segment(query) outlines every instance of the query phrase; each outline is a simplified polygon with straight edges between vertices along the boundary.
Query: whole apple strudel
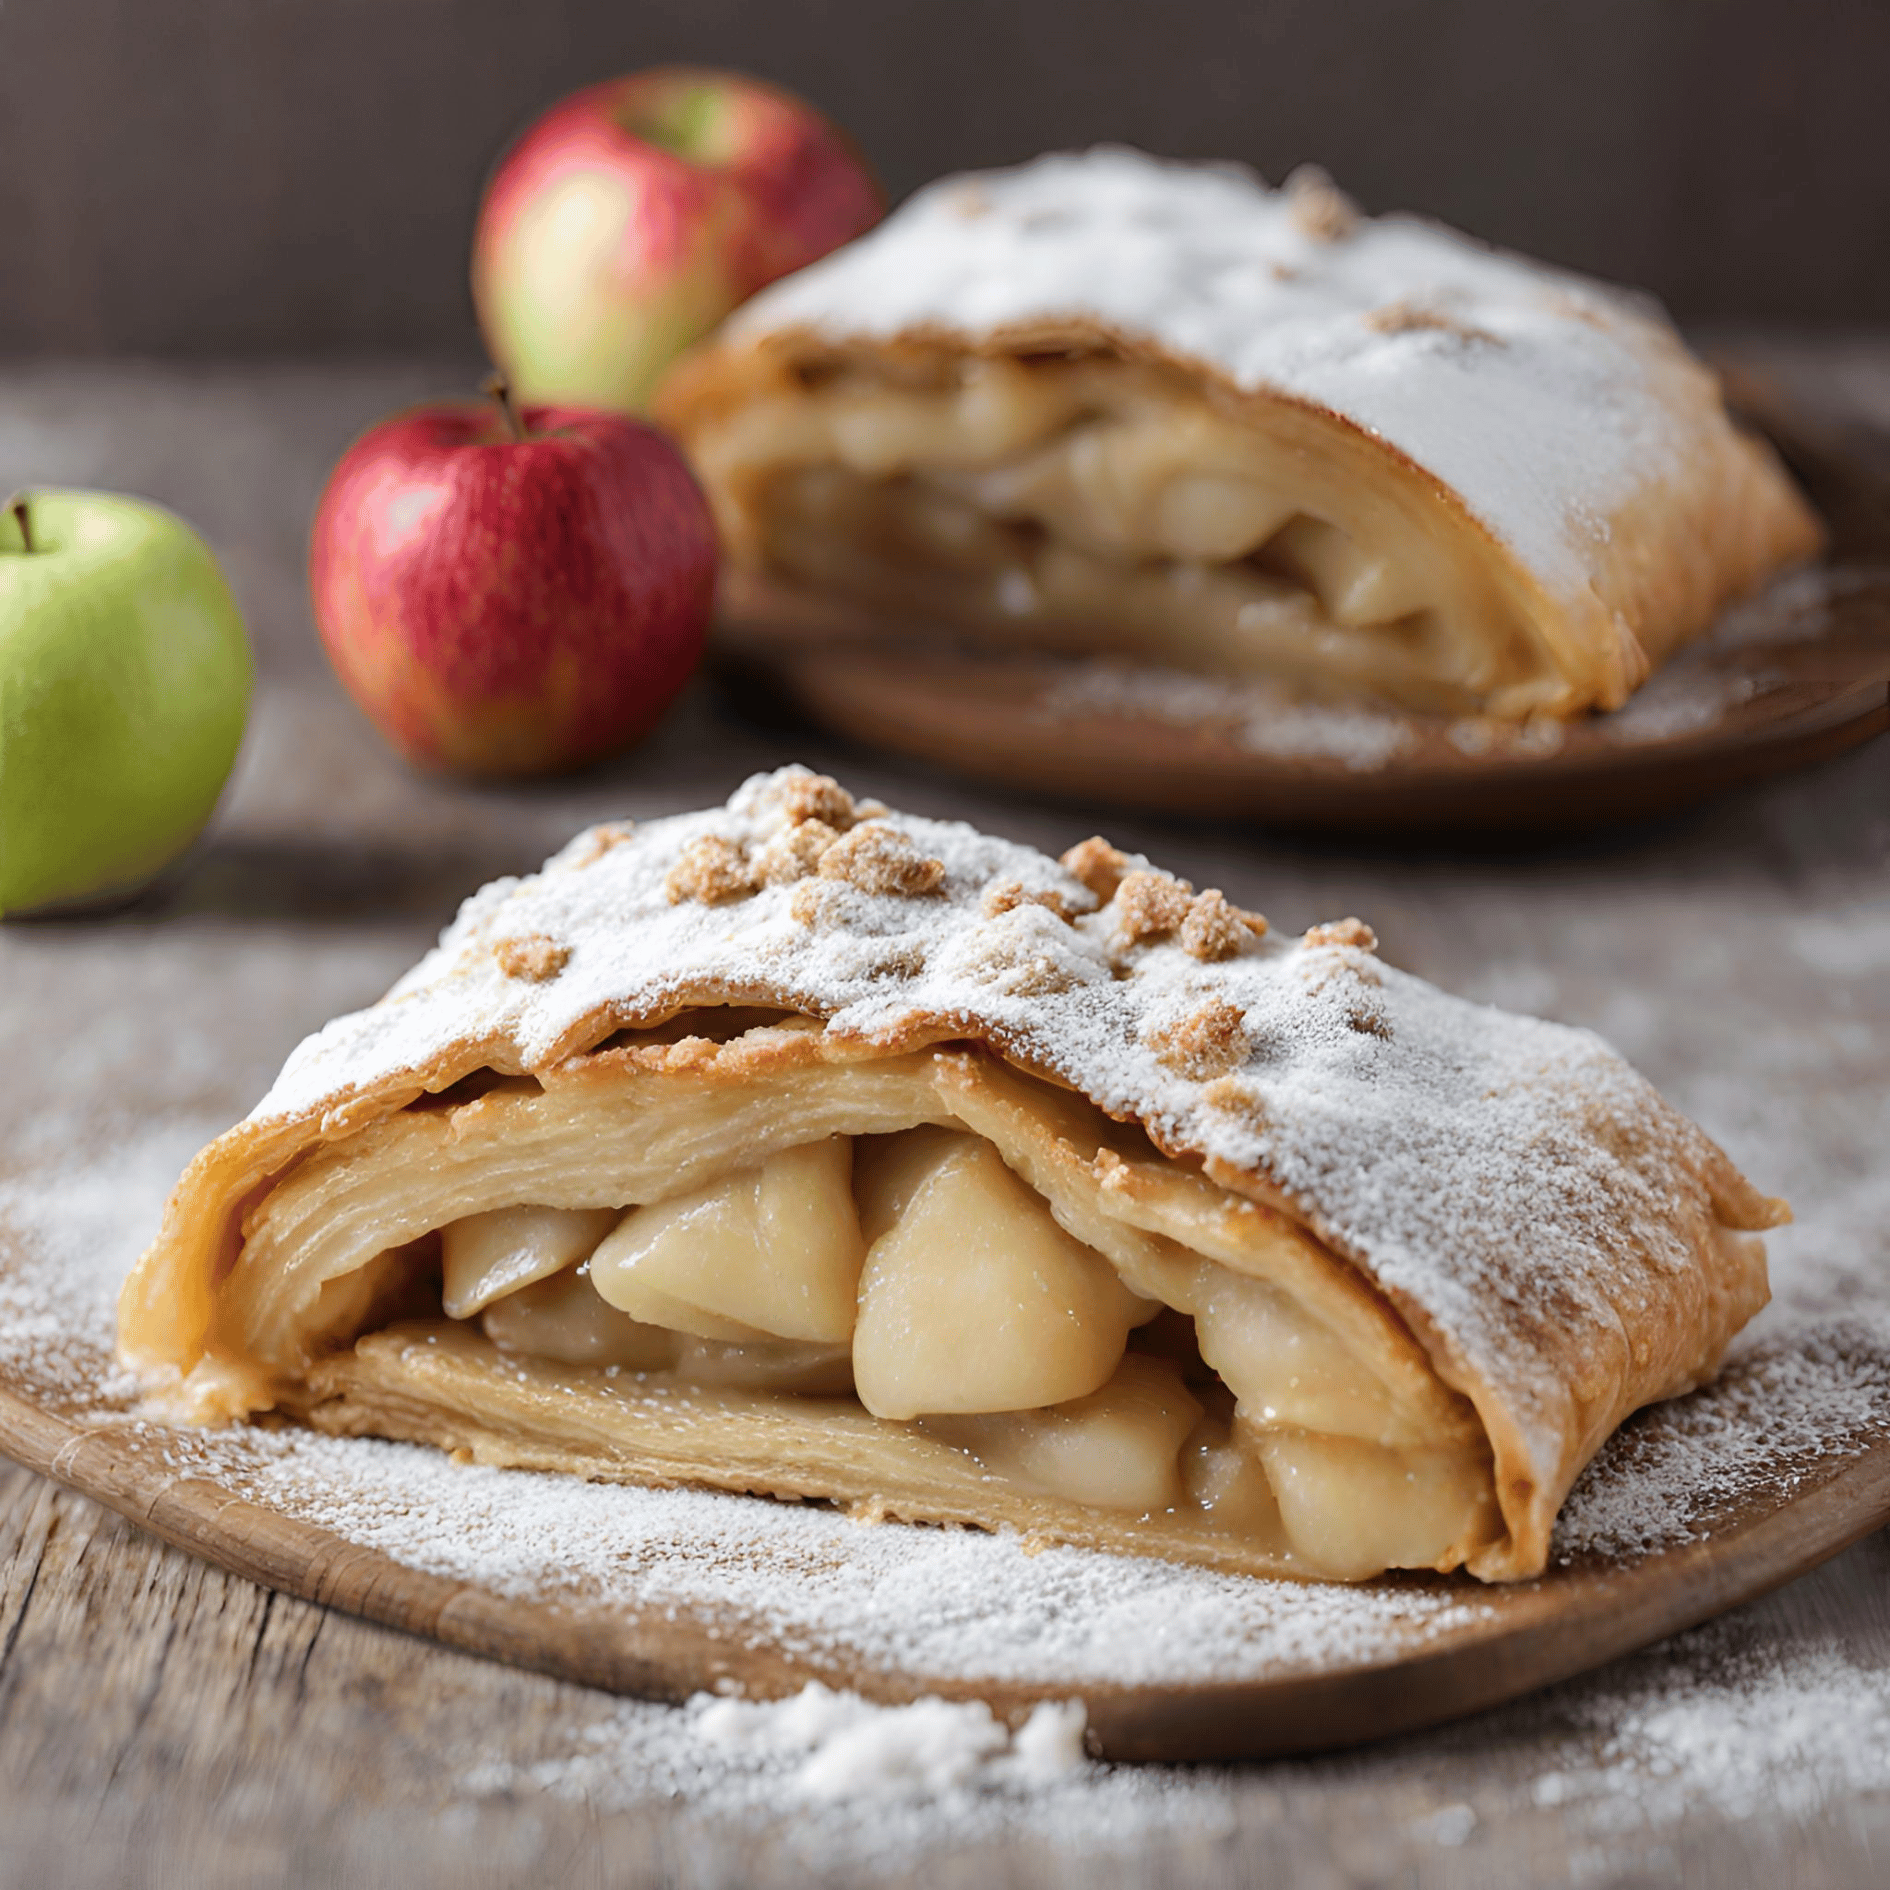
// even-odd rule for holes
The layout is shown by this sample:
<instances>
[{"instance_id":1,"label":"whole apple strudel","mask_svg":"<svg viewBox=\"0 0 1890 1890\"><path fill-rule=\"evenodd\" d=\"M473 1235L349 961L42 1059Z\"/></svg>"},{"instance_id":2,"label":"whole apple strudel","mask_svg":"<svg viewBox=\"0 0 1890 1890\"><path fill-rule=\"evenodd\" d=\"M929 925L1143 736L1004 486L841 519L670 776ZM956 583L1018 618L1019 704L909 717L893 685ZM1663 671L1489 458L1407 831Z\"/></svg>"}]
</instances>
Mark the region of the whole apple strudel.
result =
<instances>
[{"instance_id":1,"label":"whole apple strudel","mask_svg":"<svg viewBox=\"0 0 1890 1890\"><path fill-rule=\"evenodd\" d=\"M1106 148L933 184L867 236L763 292L669 375L656 404L709 490L739 593L782 586L861 628L941 626L1002 648L1107 655L1218 674L1274 677L1316 696L1370 695L1418 711L1520 718L1613 708L1727 604L1819 548L1821 529L1769 450L1730 422L1716 382L1651 303L1410 217L1362 218L1323 176L1302 172L1276 192L1233 166L1183 166Z\"/></svg>"},{"instance_id":2,"label":"whole apple strudel","mask_svg":"<svg viewBox=\"0 0 1890 1890\"><path fill-rule=\"evenodd\" d=\"M1462 1002L1384 964L1356 918L1282 939L1259 917L1093 838L1056 860L958 824L895 816L800 768L750 780L722 809L583 834L531 879L491 884L383 1000L309 1038L256 1111L193 1162L121 1300L121 1350L166 1411L202 1423L276 1409L327 1430L421 1441L497 1464L838 1501L877 1516L971 1524L1243 1571L1355 1580L1391 1568L1460 1568L1495 1581L1539 1572L1559 1505L1579 1470L1628 1412L1701 1383L1767 1294L1761 1230L1785 1215L1595 1036Z\"/></svg>"}]
</instances>

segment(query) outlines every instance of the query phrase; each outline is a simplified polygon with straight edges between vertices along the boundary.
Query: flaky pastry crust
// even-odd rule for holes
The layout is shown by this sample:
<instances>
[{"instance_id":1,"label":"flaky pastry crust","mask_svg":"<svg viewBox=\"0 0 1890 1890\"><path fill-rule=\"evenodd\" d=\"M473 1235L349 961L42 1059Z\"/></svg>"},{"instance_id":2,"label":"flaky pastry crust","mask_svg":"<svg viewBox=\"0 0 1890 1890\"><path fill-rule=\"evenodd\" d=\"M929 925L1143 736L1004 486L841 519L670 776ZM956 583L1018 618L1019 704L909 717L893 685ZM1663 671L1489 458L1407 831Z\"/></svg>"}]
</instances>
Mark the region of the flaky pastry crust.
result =
<instances>
[{"instance_id":1,"label":"flaky pastry crust","mask_svg":"<svg viewBox=\"0 0 1890 1890\"><path fill-rule=\"evenodd\" d=\"M961 825L894 815L801 768L748 781L722 809L583 833L532 879L497 881L471 898L437 947L379 1002L308 1039L258 1109L194 1160L120 1302L122 1354L174 1411L212 1421L280 1404L346 1427L417 1394L394 1368L401 1339L364 1328L377 1283L287 1310L265 1260L274 1225L326 1175L398 1142L417 1176L504 1154L508 1120L586 1150L615 1145L584 1111L633 1125L640 1096L726 1089L775 1139L948 1121L978 1133L1141 1293L1185 1250L1268 1276L1369 1356L1412 1438L1474 1436L1491 1463L1491 1519L1438 1560L1498 1580L1540 1571L1555 1515L1576 1474L1628 1412L1701 1383L1767 1293L1758 1230L1784 1219L1712 1142L1592 1034L1463 1003L1381 962L1370 926L1348 917L1287 938L1227 900L1094 839L1057 861ZM827 1072L840 1109L848 1070L877 1083L878 1115L783 1124L795 1084ZM593 1474L659 1474L633 1450ZM1143 1136L1125 1153L1093 1126L1114 1121ZM398 1433L443 1436L439 1413Z\"/></svg>"}]
</instances>

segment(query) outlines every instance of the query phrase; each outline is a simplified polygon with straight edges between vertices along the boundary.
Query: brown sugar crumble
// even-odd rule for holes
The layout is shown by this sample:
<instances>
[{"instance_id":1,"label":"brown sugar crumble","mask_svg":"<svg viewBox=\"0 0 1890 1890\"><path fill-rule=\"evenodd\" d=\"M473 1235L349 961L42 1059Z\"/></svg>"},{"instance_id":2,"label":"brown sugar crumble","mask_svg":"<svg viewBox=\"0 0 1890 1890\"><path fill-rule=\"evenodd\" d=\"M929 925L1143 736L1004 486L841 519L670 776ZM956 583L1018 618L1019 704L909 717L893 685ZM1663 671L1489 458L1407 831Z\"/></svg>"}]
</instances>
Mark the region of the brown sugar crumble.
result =
<instances>
[{"instance_id":1,"label":"brown sugar crumble","mask_svg":"<svg viewBox=\"0 0 1890 1890\"><path fill-rule=\"evenodd\" d=\"M1209 888L1195 898L1179 929L1179 942L1184 950L1201 962L1216 962L1235 956L1247 939L1265 934L1269 924L1261 914L1245 912L1231 904L1220 890Z\"/></svg>"},{"instance_id":2,"label":"brown sugar crumble","mask_svg":"<svg viewBox=\"0 0 1890 1890\"><path fill-rule=\"evenodd\" d=\"M1100 836L1093 836L1068 849L1061 857L1060 864L1101 901L1106 902L1112 898L1130 865L1129 857Z\"/></svg>"},{"instance_id":3,"label":"brown sugar crumble","mask_svg":"<svg viewBox=\"0 0 1890 1890\"><path fill-rule=\"evenodd\" d=\"M1296 226L1306 235L1320 242L1338 242L1352 235L1361 221L1358 208L1321 166L1305 164L1292 171L1283 187L1289 200L1289 211Z\"/></svg>"},{"instance_id":4,"label":"brown sugar crumble","mask_svg":"<svg viewBox=\"0 0 1890 1890\"><path fill-rule=\"evenodd\" d=\"M535 983L545 982L558 976L570 959L570 949L541 933L498 940L493 947L493 957L504 976Z\"/></svg>"},{"instance_id":5,"label":"brown sugar crumble","mask_svg":"<svg viewBox=\"0 0 1890 1890\"><path fill-rule=\"evenodd\" d=\"M747 897L757 889L757 882L742 846L719 835L703 835L690 842L663 881L667 901L672 905L691 900L713 905Z\"/></svg>"},{"instance_id":6,"label":"brown sugar crumble","mask_svg":"<svg viewBox=\"0 0 1890 1890\"><path fill-rule=\"evenodd\" d=\"M820 822L837 832L845 832L865 815L850 793L830 776L808 774L798 776L783 784L777 794L777 803L790 823Z\"/></svg>"},{"instance_id":7,"label":"brown sugar crumble","mask_svg":"<svg viewBox=\"0 0 1890 1890\"><path fill-rule=\"evenodd\" d=\"M1194 1012L1151 1032L1145 1040L1165 1069L1202 1081L1224 1076L1245 1061L1250 1048L1243 1009L1231 1003L1215 999Z\"/></svg>"},{"instance_id":8,"label":"brown sugar crumble","mask_svg":"<svg viewBox=\"0 0 1890 1890\"><path fill-rule=\"evenodd\" d=\"M1050 889L1032 891L1025 888L1020 880L1008 879L994 882L987 888L981 903L982 915L988 918L996 918L1006 912L1025 905L1041 906L1066 922L1076 916L1073 907L1062 894Z\"/></svg>"},{"instance_id":9,"label":"brown sugar crumble","mask_svg":"<svg viewBox=\"0 0 1890 1890\"><path fill-rule=\"evenodd\" d=\"M627 820L601 824L586 834L584 850L571 861L573 868L580 869L591 865L618 846L631 840L635 833L635 822Z\"/></svg>"},{"instance_id":10,"label":"brown sugar crumble","mask_svg":"<svg viewBox=\"0 0 1890 1890\"><path fill-rule=\"evenodd\" d=\"M756 850L752 864L757 879L764 886L792 884L816 872L825 853L842 837L834 826L819 817L809 817L775 835Z\"/></svg>"},{"instance_id":11,"label":"brown sugar crumble","mask_svg":"<svg viewBox=\"0 0 1890 1890\"><path fill-rule=\"evenodd\" d=\"M1265 1122L1265 1109L1258 1090L1249 1082L1231 1074L1222 1074L1208 1082L1201 1093L1204 1104L1214 1109L1242 1115L1252 1127L1258 1127Z\"/></svg>"},{"instance_id":12,"label":"brown sugar crumble","mask_svg":"<svg viewBox=\"0 0 1890 1890\"><path fill-rule=\"evenodd\" d=\"M845 882L864 892L916 897L940 892L945 876L944 862L923 853L904 832L877 822L857 826L823 853L818 869L820 878Z\"/></svg>"},{"instance_id":13,"label":"brown sugar crumble","mask_svg":"<svg viewBox=\"0 0 1890 1890\"><path fill-rule=\"evenodd\" d=\"M1356 917L1345 918L1312 926L1303 936L1306 947L1350 947L1366 952L1375 952L1378 941L1372 927Z\"/></svg>"},{"instance_id":14,"label":"brown sugar crumble","mask_svg":"<svg viewBox=\"0 0 1890 1890\"><path fill-rule=\"evenodd\" d=\"M1158 871L1136 870L1121 878L1112 903L1119 931L1126 942L1132 944L1174 933L1188 917L1193 903L1193 889L1188 882Z\"/></svg>"},{"instance_id":15,"label":"brown sugar crumble","mask_svg":"<svg viewBox=\"0 0 1890 1890\"><path fill-rule=\"evenodd\" d=\"M1501 347L1507 345L1501 337L1463 322L1443 311L1406 300L1400 300L1370 311L1363 319L1366 326L1380 333L1389 334L1423 331L1443 332L1461 339Z\"/></svg>"},{"instance_id":16,"label":"brown sugar crumble","mask_svg":"<svg viewBox=\"0 0 1890 1890\"><path fill-rule=\"evenodd\" d=\"M1360 999L1349 1007L1346 1014L1348 1028L1358 1033L1389 1040L1394 1035L1389 1018L1381 1000L1375 1001L1367 994L1361 993Z\"/></svg>"}]
</instances>

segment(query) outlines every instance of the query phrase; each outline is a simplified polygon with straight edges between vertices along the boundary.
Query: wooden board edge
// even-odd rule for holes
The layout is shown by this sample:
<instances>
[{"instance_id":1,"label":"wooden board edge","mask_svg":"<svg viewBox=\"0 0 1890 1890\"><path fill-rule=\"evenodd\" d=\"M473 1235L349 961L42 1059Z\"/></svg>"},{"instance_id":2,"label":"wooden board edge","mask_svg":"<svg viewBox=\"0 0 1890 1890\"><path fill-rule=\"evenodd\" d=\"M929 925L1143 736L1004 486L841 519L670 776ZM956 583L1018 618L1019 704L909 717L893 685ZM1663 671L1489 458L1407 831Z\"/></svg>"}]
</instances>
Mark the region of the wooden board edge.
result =
<instances>
[{"instance_id":1,"label":"wooden board edge","mask_svg":"<svg viewBox=\"0 0 1890 1890\"><path fill-rule=\"evenodd\" d=\"M396 1629L568 1681L671 1702L732 1682L752 1698L780 1697L815 1679L890 1705L925 1695L982 1700L1015 1724L1040 1700L1083 1698L1098 1755L1127 1762L1255 1759L1329 1750L1423 1730L1514 1700L1761 1595L1824 1561L1890 1518L1890 1442L1832 1466L1831 1475L1748 1524L1637 1564L1572 1571L1515 1589L1465 1587L1492 1610L1482 1621L1418 1641L1410 1651L1254 1679L1164 1685L1000 1682L874 1668L851 1659L785 1652L736 1615L710 1620L611 1605L524 1605L463 1580L422 1570L156 1461L146 1443L160 1434L126 1423L74 1424L0 1385L0 1448L29 1468L100 1502L158 1538L247 1580Z\"/></svg>"}]
</instances>

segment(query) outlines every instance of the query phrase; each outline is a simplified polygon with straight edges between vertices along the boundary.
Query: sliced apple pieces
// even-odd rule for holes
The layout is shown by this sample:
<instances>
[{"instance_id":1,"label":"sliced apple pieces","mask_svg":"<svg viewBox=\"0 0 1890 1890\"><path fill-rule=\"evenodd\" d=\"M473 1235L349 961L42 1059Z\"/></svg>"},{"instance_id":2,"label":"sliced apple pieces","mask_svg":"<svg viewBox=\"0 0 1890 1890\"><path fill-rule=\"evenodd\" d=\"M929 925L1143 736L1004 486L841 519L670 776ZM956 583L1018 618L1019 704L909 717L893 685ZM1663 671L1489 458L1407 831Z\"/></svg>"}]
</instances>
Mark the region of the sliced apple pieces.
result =
<instances>
[{"instance_id":1,"label":"sliced apple pieces","mask_svg":"<svg viewBox=\"0 0 1890 1890\"><path fill-rule=\"evenodd\" d=\"M1419 1568L1439 1562L1453 1543L1486 1533L1493 1499L1486 1463L1448 1452L1388 1449L1353 1438L1287 1432L1258 1433L1254 1436L1291 1546L1313 1568L1329 1579L1354 1580L1391 1566Z\"/></svg>"},{"instance_id":2,"label":"sliced apple pieces","mask_svg":"<svg viewBox=\"0 0 1890 1890\"><path fill-rule=\"evenodd\" d=\"M680 1348L673 1368L679 1377L696 1384L813 1396L846 1394L852 1391L851 1359L848 1346L785 1340L760 1340L739 1345L692 1337L677 1341Z\"/></svg>"},{"instance_id":3,"label":"sliced apple pieces","mask_svg":"<svg viewBox=\"0 0 1890 1890\"><path fill-rule=\"evenodd\" d=\"M469 1216L442 1229L443 1305L452 1318L475 1318L503 1351L579 1366L659 1375L663 1383L761 1396L856 1397L869 1413L969 1454L989 1477L1050 1499L1120 1516L1189 1516L1206 1534L1262 1545L1320 1575L1347 1578L1384 1567L1436 1565L1493 1526L1487 1462L1414 1434L1387 1386L1283 1287L1174 1245L1132 1293L1105 1256L1063 1228L1048 1201L1007 1165L994 1142L958 1127L923 1126L892 1134L829 1138L785 1151L677 1198L622 1210L523 1206ZM1159 1314L1161 1321L1130 1351L1129 1332Z\"/></svg>"},{"instance_id":4,"label":"sliced apple pieces","mask_svg":"<svg viewBox=\"0 0 1890 1890\"><path fill-rule=\"evenodd\" d=\"M1399 1416L1382 1381L1361 1369L1354 1355L1331 1330L1309 1319L1277 1286L1209 1264L1200 1266L1185 1298L1201 1356L1234 1394L1247 1421L1255 1425L1288 1426L1391 1443L1399 1434Z\"/></svg>"},{"instance_id":5,"label":"sliced apple pieces","mask_svg":"<svg viewBox=\"0 0 1890 1890\"><path fill-rule=\"evenodd\" d=\"M851 1143L837 1136L777 1154L761 1164L677 1198L633 1209L598 1247L590 1263L590 1280L604 1300L639 1320L712 1341L741 1345L769 1338L845 1346L853 1332L857 1289L864 1247L850 1184Z\"/></svg>"},{"instance_id":6,"label":"sliced apple pieces","mask_svg":"<svg viewBox=\"0 0 1890 1890\"><path fill-rule=\"evenodd\" d=\"M856 1389L867 1409L881 1418L1036 1409L1084 1396L1106 1383L1121 1360L1128 1330L1148 1309L1124 1287L1107 1261L1059 1227L1043 1199L1008 1170L993 1145L974 1135L927 1127L886 1140L863 1161L859 1181L862 1223L870 1244L861 1278L853 1354Z\"/></svg>"},{"instance_id":7,"label":"sliced apple pieces","mask_svg":"<svg viewBox=\"0 0 1890 1890\"><path fill-rule=\"evenodd\" d=\"M619 1209L576 1210L526 1205L477 1213L453 1222L442 1230L443 1304L448 1317L469 1318L493 1302L532 1283L550 1278L584 1259L622 1218Z\"/></svg>"},{"instance_id":8,"label":"sliced apple pieces","mask_svg":"<svg viewBox=\"0 0 1890 1890\"><path fill-rule=\"evenodd\" d=\"M1183 1498L1181 1451L1203 1413L1172 1362L1132 1353L1124 1355L1108 1384L1090 1394L1041 1410L923 1420L922 1429L973 1454L991 1471L1063 1499L1091 1507L1147 1514L1169 1509Z\"/></svg>"},{"instance_id":9,"label":"sliced apple pieces","mask_svg":"<svg viewBox=\"0 0 1890 1890\"><path fill-rule=\"evenodd\" d=\"M683 1342L675 1334L634 1320L604 1302L592 1288L587 1272L581 1266L535 1282L490 1303L482 1314L485 1335L503 1350L578 1365L616 1366L635 1371L666 1370L674 1365Z\"/></svg>"}]
</instances>

